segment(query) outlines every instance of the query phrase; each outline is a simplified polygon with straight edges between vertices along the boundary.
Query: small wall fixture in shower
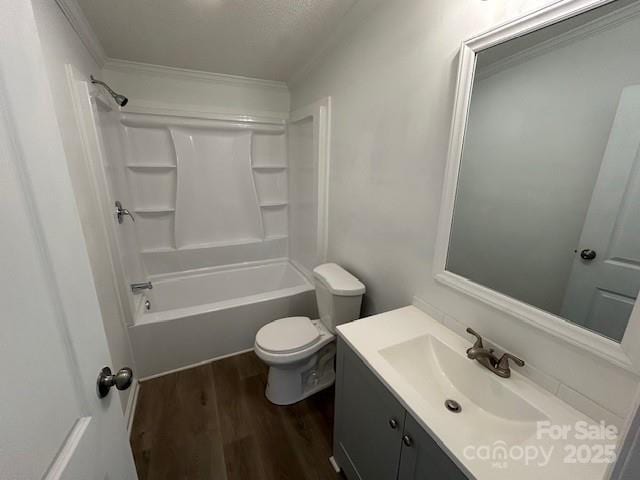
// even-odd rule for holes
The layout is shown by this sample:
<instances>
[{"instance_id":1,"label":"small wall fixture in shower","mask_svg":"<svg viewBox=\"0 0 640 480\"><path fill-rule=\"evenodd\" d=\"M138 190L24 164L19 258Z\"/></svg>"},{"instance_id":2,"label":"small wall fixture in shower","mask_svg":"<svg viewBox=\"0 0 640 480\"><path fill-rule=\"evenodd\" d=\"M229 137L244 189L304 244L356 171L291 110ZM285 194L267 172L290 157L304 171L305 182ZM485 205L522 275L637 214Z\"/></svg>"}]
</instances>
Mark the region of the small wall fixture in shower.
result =
<instances>
[{"instance_id":1,"label":"small wall fixture in shower","mask_svg":"<svg viewBox=\"0 0 640 480\"><path fill-rule=\"evenodd\" d=\"M91 74L90 78L92 83L100 85L106 89L108 93L112 96L115 101L120 107L124 107L128 103L128 99L126 96L119 94L114 91L104 82L96 79Z\"/></svg>"}]
</instances>

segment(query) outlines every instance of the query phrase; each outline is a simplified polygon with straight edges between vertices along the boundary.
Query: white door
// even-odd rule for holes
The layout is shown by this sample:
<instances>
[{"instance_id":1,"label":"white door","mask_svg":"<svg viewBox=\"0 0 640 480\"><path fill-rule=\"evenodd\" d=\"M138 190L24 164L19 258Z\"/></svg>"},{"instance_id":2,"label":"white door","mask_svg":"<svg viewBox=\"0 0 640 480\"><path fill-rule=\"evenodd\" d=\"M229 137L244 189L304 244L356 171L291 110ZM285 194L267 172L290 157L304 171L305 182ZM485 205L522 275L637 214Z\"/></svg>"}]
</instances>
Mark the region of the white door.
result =
<instances>
[{"instance_id":1,"label":"white door","mask_svg":"<svg viewBox=\"0 0 640 480\"><path fill-rule=\"evenodd\" d=\"M586 218L564 301L562 315L570 320L618 341L623 336L640 287L640 85L626 87L623 91Z\"/></svg>"},{"instance_id":2,"label":"white door","mask_svg":"<svg viewBox=\"0 0 640 480\"><path fill-rule=\"evenodd\" d=\"M0 392L0 479L22 480L51 479L92 480L134 480L136 476L118 398L112 393L100 401L96 394L96 381L99 370L110 362L88 258L64 156L31 5L28 1L0 0L0 173L0 314L2 329L0 344L3 386Z\"/></svg>"}]
</instances>

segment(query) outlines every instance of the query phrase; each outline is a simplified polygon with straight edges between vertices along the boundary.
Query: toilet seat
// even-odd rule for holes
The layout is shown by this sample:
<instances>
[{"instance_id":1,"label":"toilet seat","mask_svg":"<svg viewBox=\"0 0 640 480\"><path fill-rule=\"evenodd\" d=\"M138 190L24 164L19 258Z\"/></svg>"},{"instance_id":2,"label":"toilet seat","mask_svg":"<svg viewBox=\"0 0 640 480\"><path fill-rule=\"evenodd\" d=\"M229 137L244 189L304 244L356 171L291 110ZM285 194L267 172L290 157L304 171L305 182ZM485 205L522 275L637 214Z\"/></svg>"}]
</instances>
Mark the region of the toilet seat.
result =
<instances>
[{"instance_id":1,"label":"toilet seat","mask_svg":"<svg viewBox=\"0 0 640 480\"><path fill-rule=\"evenodd\" d=\"M319 319L311 320L307 317L287 317L270 323L264 326L258 331L254 345L254 350L258 357L270 365L286 365L301 361L312 356L316 352L335 339L334 335L328 331ZM310 327L314 329L315 333L310 330L306 339L301 336L289 335L290 331L283 333L283 328L288 329L287 325L289 322L294 325L294 329L304 331ZM288 346L282 341L280 348L288 348L288 351L274 351L277 345L270 342L274 336L287 336Z\"/></svg>"},{"instance_id":2,"label":"toilet seat","mask_svg":"<svg viewBox=\"0 0 640 480\"><path fill-rule=\"evenodd\" d=\"M288 354L297 352L305 349L316 342L320 336L320 332L308 317L288 317L276 320L262 327L258 332L256 336L256 344L264 351L275 354Z\"/></svg>"}]
</instances>

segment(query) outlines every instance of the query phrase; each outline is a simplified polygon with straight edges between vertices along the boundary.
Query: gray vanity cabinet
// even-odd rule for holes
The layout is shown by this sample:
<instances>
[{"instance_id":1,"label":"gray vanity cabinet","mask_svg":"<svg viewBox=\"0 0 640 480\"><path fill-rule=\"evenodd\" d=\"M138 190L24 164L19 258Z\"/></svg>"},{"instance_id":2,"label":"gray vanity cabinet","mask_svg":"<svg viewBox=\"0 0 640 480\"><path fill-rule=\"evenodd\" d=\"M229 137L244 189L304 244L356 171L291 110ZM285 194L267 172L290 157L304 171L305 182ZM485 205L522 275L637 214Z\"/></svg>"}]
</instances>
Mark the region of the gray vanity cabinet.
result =
<instances>
[{"instance_id":1,"label":"gray vanity cabinet","mask_svg":"<svg viewBox=\"0 0 640 480\"><path fill-rule=\"evenodd\" d=\"M340 339L338 346L336 390L335 432L334 437L334 456L349 480L395 480L397 476L398 460L400 456L405 413L403 408L356 355Z\"/></svg>"},{"instance_id":2,"label":"gray vanity cabinet","mask_svg":"<svg viewBox=\"0 0 640 480\"><path fill-rule=\"evenodd\" d=\"M404 434L409 445L403 444L398 475L398 480L467 480L467 478L440 448L429 434L415 421L411 415L407 414L405 419Z\"/></svg>"},{"instance_id":3,"label":"gray vanity cabinet","mask_svg":"<svg viewBox=\"0 0 640 480\"><path fill-rule=\"evenodd\" d=\"M334 457L349 480L466 480L466 478L434 441L405 410L373 373L343 341L338 340L334 445Z\"/></svg>"}]
</instances>

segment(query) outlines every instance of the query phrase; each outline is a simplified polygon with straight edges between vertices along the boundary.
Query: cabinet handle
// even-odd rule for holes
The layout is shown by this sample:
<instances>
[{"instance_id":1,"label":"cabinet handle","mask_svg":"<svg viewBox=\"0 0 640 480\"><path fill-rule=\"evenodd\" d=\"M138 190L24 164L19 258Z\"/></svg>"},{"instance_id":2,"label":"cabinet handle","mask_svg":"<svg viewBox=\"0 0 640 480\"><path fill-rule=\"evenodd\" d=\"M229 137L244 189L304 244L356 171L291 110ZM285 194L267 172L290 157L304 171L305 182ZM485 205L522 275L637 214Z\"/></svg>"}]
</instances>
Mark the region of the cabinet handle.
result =
<instances>
[{"instance_id":1,"label":"cabinet handle","mask_svg":"<svg viewBox=\"0 0 640 480\"><path fill-rule=\"evenodd\" d=\"M394 418L390 418L388 424L389 422L389 426L394 430L397 429L398 425L398 421Z\"/></svg>"},{"instance_id":2,"label":"cabinet handle","mask_svg":"<svg viewBox=\"0 0 640 480\"><path fill-rule=\"evenodd\" d=\"M413 441L411 437L410 436L405 434L406 435L403 435L402 439L405 446L410 447L413 445Z\"/></svg>"}]
</instances>

